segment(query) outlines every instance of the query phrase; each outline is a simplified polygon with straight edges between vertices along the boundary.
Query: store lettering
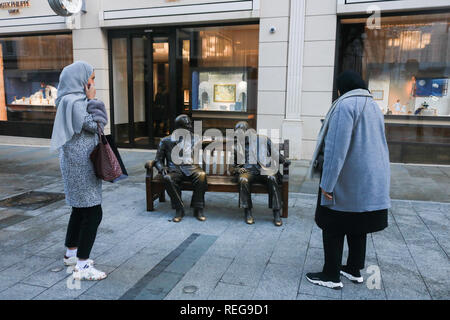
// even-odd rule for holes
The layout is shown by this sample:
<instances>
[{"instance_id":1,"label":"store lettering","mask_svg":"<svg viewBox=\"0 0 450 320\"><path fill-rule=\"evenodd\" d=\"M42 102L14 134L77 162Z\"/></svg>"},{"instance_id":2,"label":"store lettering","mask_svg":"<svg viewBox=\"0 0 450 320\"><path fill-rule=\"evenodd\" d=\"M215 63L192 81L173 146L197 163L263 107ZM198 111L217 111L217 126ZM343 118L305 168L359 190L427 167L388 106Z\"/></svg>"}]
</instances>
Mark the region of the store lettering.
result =
<instances>
[{"instance_id":1,"label":"store lettering","mask_svg":"<svg viewBox=\"0 0 450 320\"><path fill-rule=\"evenodd\" d=\"M4 2L0 3L0 9L7 9L9 14L16 14L20 13L20 8L26 8L31 6L30 1L7 1L9 2Z\"/></svg>"}]
</instances>

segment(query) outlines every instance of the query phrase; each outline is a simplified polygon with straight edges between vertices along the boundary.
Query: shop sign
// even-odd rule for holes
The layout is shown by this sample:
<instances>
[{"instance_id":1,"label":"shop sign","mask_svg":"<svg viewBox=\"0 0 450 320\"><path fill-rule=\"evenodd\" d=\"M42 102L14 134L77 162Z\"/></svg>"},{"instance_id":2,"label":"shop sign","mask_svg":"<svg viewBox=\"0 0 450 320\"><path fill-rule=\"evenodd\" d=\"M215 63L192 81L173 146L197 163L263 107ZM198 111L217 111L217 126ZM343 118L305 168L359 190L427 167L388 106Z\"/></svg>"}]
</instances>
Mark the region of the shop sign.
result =
<instances>
[{"instance_id":1,"label":"shop sign","mask_svg":"<svg viewBox=\"0 0 450 320\"><path fill-rule=\"evenodd\" d=\"M12 1L0 2L0 9L4 9L8 10L8 13L11 14L16 14L20 13L20 9L23 8L27 8L31 6L31 4L29 0L27 1Z\"/></svg>"}]
</instances>

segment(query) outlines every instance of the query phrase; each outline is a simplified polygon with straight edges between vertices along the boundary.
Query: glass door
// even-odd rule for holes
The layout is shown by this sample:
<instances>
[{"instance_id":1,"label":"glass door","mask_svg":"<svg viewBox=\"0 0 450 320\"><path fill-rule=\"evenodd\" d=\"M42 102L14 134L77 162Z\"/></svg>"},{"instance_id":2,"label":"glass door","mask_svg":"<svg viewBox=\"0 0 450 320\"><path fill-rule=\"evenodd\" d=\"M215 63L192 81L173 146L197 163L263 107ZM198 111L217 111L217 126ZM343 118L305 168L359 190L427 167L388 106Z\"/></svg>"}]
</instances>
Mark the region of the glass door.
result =
<instances>
[{"instance_id":1,"label":"glass door","mask_svg":"<svg viewBox=\"0 0 450 320\"><path fill-rule=\"evenodd\" d=\"M118 145L122 147L153 148L157 147L161 138L167 136L170 132L175 113L173 108L171 107L175 100L170 94L174 85L175 73L174 64L170 62L175 58L169 50L173 45L168 34L143 31L139 33L135 32L129 33L121 31L112 35L110 39L111 53L110 57L111 73L111 97L113 109L113 134Z\"/></svg>"},{"instance_id":2,"label":"glass door","mask_svg":"<svg viewBox=\"0 0 450 320\"><path fill-rule=\"evenodd\" d=\"M152 81L152 90L150 110L151 116L150 125L152 132L154 146L158 145L160 139L168 135L170 131L170 118L171 114L170 99L169 58L169 40L167 36L155 36L152 37L152 69L151 73Z\"/></svg>"},{"instance_id":3,"label":"glass door","mask_svg":"<svg viewBox=\"0 0 450 320\"><path fill-rule=\"evenodd\" d=\"M126 145L130 143L128 99L128 40L125 36L120 38L112 38L110 47L111 49L110 64L112 71L111 75L112 79L113 87L112 93L113 115L112 123L113 127L113 133L115 140L118 145Z\"/></svg>"},{"instance_id":4,"label":"glass door","mask_svg":"<svg viewBox=\"0 0 450 320\"><path fill-rule=\"evenodd\" d=\"M152 146L151 139L151 131L148 125L150 116L148 111L150 102L148 92L150 88L150 83L147 75L151 70L148 60L148 54L149 38L144 34L127 34L111 38L110 46L111 50L110 60L112 84L113 128L113 132L116 142L119 146L148 148Z\"/></svg>"},{"instance_id":5,"label":"glass door","mask_svg":"<svg viewBox=\"0 0 450 320\"><path fill-rule=\"evenodd\" d=\"M149 125L150 118L149 109L150 101L149 96L150 83L148 75L151 69L148 59L148 48L150 40L146 35L140 35L131 37L132 67L132 85L133 98L130 119L132 118L131 129L131 134L134 140L133 147L151 147L152 143L151 139L152 135Z\"/></svg>"}]
</instances>

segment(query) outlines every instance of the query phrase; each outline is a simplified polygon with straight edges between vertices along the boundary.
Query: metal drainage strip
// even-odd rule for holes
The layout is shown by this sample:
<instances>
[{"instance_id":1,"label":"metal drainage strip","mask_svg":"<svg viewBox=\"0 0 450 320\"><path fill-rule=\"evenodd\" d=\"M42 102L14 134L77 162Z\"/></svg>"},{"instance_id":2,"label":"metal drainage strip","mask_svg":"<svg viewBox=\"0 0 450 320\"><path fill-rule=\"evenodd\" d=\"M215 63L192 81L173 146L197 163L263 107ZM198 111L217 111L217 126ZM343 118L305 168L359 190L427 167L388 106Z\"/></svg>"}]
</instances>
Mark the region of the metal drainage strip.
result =
<instances>
[{"instance_id":1,"label":"metal drainage strip","mask_svg":"<svg viewBox=\"0 0 450 320\"><path fill-rule=\"evenodd\" d=\"M177 273L172 273L174 271L166 272L171 264L174 263L185 250L192 250L196 251L194 260L198 260L209 248L214 243L217 238L216 236L203 235L195 233L193 233L162 260L130 289L125 294L120 297L120 300L145 299L163 299L185 274L188 270L180 271ZM170 284L170 288L164 288L167 290L161 291L157 286L153 286L152 282L159 277L169 275L175 275L176 280ZM188 285L183 288L183 292L187 294L194 294L198 289L198 287L193 285Z\"/></svg>"}]
</instances>

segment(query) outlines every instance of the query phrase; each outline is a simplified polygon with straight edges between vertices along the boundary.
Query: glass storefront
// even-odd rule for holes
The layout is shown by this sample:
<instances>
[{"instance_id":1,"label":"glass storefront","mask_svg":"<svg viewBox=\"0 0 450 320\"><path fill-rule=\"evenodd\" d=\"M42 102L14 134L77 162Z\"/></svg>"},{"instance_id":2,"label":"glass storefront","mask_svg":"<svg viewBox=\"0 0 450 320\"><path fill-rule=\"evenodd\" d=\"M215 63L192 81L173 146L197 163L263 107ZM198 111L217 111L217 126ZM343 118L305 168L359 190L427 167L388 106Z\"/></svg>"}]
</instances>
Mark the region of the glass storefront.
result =
<instances>
[{"instance_id":1,"label":"glass storefront","mask_svg":"<svg viewBox=\"0 0 450 320\"><path fill-rule=\"evenodd\" d=\"M203 130L214 128L225 129L234 127L235 123L244 120L249 121L252 126L256 126L257 81L258 59L258 45L259 24L255 24L203 27L158 28L143 30L110 31L110 53L112 88L112 100L114 124L113 132L120 146L147 147L155 147L161 138L169 134L173 129L173 121L177 115L184 113L190 115L194 120L202 120Z\"/></svg>"},{"instance_id":2,"label":"glass storefront","mask_svg":"<svg viewBox=\"0 0 450 320\"><path fill-rule=\"evenodd\" d=\"M178 31L179 34L191 39L188 44L190 51L186 48L183 58L186 71L183 75L183 91L191 93L189 106L194 120L202 120L204 128L217 128L223 130L234 127L236 121L247 120L252 127L256 127L257 82L259 35L259 24L213 27L191 28L183 28Z\"/></svg>"},{"instance_id":3,"label":"glass storefront","mask_svg":"<svg viewBox=\"0 0 450 320\"><path fill-rule=\"evenodd\" d=\"M58 34L54 35L24 36L0 38L0 125L8 123L14 123L15 135L33 135L28 125L32 124L51 129L56 112L55 100L57 96L57 90L60 73L65 66L73 62L72 38L71 34Z\"/></svg>"},{"instance_id":4,"label":"glass storefront","mask_svg":"<svg viewBox=\"0 0 450 320\"><path fill-rule=\"evenodd\" d=\"M366 27L366 18L340 18L338 60L338 72L350 69L361 73L385 117L386 131L392 162L443 164L450 164L450 96L448 90L448 85L450 74L450 13L439 13L435 14L418 14L381 17L381 27L377 29Z\"/></svg>"}]
</instances>

